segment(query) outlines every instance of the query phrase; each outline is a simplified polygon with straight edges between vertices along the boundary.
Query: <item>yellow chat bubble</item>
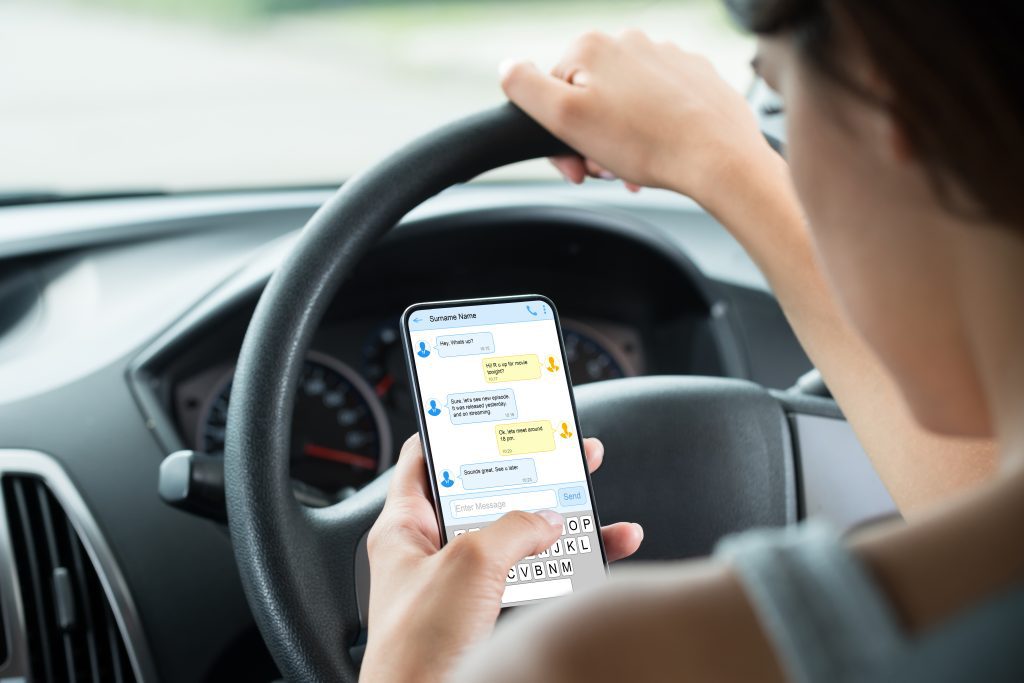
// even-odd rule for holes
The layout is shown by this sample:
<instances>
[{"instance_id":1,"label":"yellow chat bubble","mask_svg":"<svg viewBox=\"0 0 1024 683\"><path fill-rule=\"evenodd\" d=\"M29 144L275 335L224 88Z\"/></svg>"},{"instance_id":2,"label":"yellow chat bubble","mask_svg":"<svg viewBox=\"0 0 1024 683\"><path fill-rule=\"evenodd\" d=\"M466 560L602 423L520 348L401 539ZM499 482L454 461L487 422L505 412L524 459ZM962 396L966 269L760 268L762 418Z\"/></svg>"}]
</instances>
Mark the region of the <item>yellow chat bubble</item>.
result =
<instances>
[{"instance_id":1,"label":"yellow chat bubble","mask_svg":"<svg viewBox=\"0 0 1024 683\"><path fill-rule=\"evenodd\" d=\"M541 372L541 368L538 356L534 354L486 358L481 362L486 383L498 383L521 380L538 379Z\"/></svg>"},{"instance_id":2,"label":"yellow chat bubble","mask_svg":"<svg viewBox=\"0 0 1024 683\"><path fill-rule=\"evenodd\" d=\"M550 421L539 421L523 422L499 425L494 428L499 452L502 455L515 455L551 451L555 449L553 428Z\"/></svg>"}]
</instances>

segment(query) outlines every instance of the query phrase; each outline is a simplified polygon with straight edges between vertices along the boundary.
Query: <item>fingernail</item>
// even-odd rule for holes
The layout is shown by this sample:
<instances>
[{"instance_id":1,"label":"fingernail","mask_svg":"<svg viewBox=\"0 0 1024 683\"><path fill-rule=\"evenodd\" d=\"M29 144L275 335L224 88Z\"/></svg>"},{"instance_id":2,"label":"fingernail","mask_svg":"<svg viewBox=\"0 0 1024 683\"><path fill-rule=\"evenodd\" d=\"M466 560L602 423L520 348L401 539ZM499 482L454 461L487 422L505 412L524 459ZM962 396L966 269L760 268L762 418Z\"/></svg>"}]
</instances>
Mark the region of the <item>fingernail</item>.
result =
<instances>
[{"instance_id":1,"label":"fingernail","mask_svg":"<svg viewBox=\"0 0 1024 683\"><path fill-rule=\"evenodd\" d=\"M644 530L642 526L640 524L636 523L632 523L632 525L636 528L640 535L641 540L643 539L644 535Z\"/></svg>"},{"instance_id":2,"label":"fingernail","mask_svg":"<svg viewBox=\"0 0 1024 683\"><path fill-rule=\"evenodd\" d=\"M500 77L504 79L516 64L518 60L511 58L506 58L501 61L498 66L498 72Z\"/></svg>"},{"instance_id":3,"label":"fingernail","mask_svg":"<svg viewBox=\"0 0 1024 683\"><path fill-rule=\"evenodd\" d=\"M602 170L598 175L601 179L608 180L616 180L617 176L611 172L606 170Z\"/></svg>"},{"instance_id":4,"label":"fingernail","mask_svg":"<svg viewBox=\"0 0 1024 683\"><path fill-rule=\"evenodd\" d=\"M547 510L542 510L536 513L550 523L552 526L561 528L563 520L562 516L553 511Z\"/></svg>"}]
</instances>

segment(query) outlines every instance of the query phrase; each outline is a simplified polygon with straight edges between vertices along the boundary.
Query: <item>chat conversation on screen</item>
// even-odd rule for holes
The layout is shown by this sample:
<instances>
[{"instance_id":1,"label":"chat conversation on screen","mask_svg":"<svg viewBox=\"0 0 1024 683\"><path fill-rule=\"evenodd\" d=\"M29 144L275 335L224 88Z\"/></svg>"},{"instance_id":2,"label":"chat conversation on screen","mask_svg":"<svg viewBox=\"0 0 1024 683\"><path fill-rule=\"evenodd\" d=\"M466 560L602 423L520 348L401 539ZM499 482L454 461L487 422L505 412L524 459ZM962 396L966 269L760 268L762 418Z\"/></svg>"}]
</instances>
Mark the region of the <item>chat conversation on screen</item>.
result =
<instances>
[{"instance_id":1,"label":"chat conversation on screen","mask_svg":"<svg viewBox=\"0 0 1024 683\"><path fill-rule=\"evenodd\" d=\"M541 373L541 367L538 356L534 354L497 357L483 359L482 363L485 381L489 383L538 379Z\"/></svg>"},{"instance_id":2,"label":"chat conversation on screen","mask_svg":"<svg viewBox=\"0 0 1024 683\"><path fill-rule=\"evenodd\" d=\"M531 459L519 459L503 461L461 465L459 475L465 490L532 484L537 482L537 472L535 462Z\"/></svg>"},{"instance_id":3,"label":"chat conversation on screen","mask_svg":"<svg viewBox=\"0 0 1024 683\"><path fill-rule=\"evenodd\" d=\"M495 349L493 335L489 332L477 332L475 333L447 335L438 337L436 341L436 345L439 356L444 358L493 353Z\"/></svg>"},{"instance_id":4,"label":"chat conversation on screen","mask_svg":"<svg viewBox=\"0 0 1024 683\"><path fill-rule=\"evenodd\" d=\"M518 411L514 394L511 389L493 389L489 390L452 394L448 394L448 405L451 423L457 425L513 419L518 418Z\"/></svg>"},{"instance_id":5,"label":"chat conversation on screen","mask_svg":"<svg viewBox=\"0 0 1024 683\"><path fill-rule=\"evenodd\" d=\"M495 426L495 435L500 455L518 455L530 453L553 451L555 447L554 440L554 432L551 422L546 420L499 425Z\"/></svg>"}]
</instances>

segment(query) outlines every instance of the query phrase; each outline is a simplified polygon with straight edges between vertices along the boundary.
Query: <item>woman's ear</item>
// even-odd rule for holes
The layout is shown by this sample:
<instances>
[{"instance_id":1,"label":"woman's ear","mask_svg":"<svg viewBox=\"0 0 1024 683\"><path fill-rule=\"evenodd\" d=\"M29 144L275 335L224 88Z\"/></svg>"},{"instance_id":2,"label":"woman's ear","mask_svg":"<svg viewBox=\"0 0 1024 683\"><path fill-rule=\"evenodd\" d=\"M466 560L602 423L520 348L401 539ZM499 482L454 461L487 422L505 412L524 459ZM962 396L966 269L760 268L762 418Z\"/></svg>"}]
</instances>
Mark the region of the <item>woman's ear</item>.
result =
<instances>
[{"instance_id":1,"label":"woman's ear","mask_svg":"<svg viewBox=\"0 0 1024 683\"><path fill-rule=\"evenodd\" d=\"M869 111L870 125L874 143L880 147L877 151L882 158L897 165L905 165L915 160L914 150L905 128L892 111L890 103L895 99L892 86L879 71L862 48L855 53L853 77L860 84L863 91L871 101L860 103Z\"/></svg>"}]
</instances>

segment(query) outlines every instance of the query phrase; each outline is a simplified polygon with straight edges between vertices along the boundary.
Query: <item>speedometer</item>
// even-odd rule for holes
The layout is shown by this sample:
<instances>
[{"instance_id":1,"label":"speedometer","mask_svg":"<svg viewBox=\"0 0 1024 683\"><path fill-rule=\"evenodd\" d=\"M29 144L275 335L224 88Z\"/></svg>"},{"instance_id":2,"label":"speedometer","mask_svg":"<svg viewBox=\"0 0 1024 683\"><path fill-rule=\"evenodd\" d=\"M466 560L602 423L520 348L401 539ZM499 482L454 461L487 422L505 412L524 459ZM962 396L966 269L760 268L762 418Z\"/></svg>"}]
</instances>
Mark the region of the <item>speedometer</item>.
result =
<instances>
[{"instance_id":1,"label":"speedometer","mask_svg":"<svg viewBox=\"0 0 1024 683\"><path fill-rule=\"evenodd\" d=\"M594 328L574 320L563 320L563 337L570 375L575 386L597 381L619 378L636 374L629 362L610 339Z\"/></svg>"},{"instance_id":2,"label":"speedometer","mask_svg":"<svg viewBox=\"0 0 1024 683\"><path fill-rule=\"evenodd\" d=\"M310 351L304 365L295 400L291 433L291 473L298 497L309 504L326 504L344 497L369 482L390 465L391 451L391 433L384 410L370 386L349 366L325 354ZM221 381L202 411L196 442L205 452L213 454L223 453L233 372Z\"/></svg>"}]
</instances>

